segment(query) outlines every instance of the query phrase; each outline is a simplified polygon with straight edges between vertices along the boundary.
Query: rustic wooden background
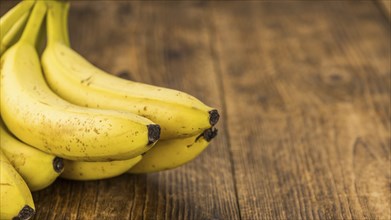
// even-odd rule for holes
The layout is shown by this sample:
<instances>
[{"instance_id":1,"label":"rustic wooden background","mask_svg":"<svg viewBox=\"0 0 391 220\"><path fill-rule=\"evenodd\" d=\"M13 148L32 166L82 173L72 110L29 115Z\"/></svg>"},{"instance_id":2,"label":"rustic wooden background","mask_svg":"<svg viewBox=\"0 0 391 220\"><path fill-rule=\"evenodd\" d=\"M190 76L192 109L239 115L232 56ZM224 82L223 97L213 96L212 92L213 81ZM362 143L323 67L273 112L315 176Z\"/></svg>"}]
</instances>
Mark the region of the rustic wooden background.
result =
<instances>
[{"instance_id":1,"label":"rustic wooden background","mask_svg":"<svg viewBox=\"0 0 391 220\"><path fill-rule=\"evenodd\" d=\"M72 46L96 65L119 76L142 82L183 90L218 108L222 116L218 125L219 135L205 152L193 162L175 170L145 175L126 175L103 181L77 182L58 179L51 187L34 194L37 210L36 219L193 219L197 220L212 219L391 219L390 77L390 23L387 17L387 1L238 1L210 2L203 1L171 2L153 1L148 2L124 1L73 1L70 13L70 29ZM15 3L1 1L1 14Z\"/></svg>"}]
</instances>

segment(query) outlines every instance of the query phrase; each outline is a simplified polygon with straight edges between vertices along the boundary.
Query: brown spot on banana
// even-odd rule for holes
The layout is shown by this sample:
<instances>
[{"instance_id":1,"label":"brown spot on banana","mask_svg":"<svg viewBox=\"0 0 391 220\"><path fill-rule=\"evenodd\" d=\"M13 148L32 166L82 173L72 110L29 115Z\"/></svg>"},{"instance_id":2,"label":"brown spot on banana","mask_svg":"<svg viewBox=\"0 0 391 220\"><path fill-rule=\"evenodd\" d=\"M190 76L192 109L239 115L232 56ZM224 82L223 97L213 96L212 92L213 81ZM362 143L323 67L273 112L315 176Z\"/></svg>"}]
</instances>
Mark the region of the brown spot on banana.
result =
<instances>
[{"instance_id":1,"label":"brown spot on banana","mask_svg":"<svg viewBox=\"0 0 391 220\"><path fill-rule=\"evenodd\" d=\"M0 183L0 186L13 186L11 184L7 183Z\"/></svg>"}]
</instances>

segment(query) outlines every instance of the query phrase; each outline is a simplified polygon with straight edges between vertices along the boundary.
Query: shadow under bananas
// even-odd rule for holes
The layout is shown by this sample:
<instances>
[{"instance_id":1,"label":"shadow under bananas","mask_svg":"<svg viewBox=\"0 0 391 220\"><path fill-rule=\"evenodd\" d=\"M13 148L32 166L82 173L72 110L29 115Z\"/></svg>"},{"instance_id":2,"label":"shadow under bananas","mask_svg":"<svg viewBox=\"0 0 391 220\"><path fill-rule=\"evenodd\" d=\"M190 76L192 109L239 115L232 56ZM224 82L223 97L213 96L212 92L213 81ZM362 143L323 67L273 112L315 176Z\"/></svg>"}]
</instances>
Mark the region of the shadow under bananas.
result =
<instances>
[{"instance_id":1,"label":"shadow under bananas","mask_svg":"<svg viewBox=\"0 0 391 220\"><path fill-rule=\"evenodd\" d=\"M208 197L210 194L206 192L194 192L198 190L189 188L197 182L198 177L192 177L195 171L190 166L190 169L182 169L168 170L163 172L144 174L124 174L120 176L103 180L89 181L75 181L58 178L52 185L45 189L33 193L33 197L36 205L36 214L34 219L147 219L154 219L164 213L168 219L175 219L181 216L185 219L189 219L190 215L192 219L220 219L212 209L204 209L207 205L204 200L199 198Z\"/></svg>"}]
</instances>

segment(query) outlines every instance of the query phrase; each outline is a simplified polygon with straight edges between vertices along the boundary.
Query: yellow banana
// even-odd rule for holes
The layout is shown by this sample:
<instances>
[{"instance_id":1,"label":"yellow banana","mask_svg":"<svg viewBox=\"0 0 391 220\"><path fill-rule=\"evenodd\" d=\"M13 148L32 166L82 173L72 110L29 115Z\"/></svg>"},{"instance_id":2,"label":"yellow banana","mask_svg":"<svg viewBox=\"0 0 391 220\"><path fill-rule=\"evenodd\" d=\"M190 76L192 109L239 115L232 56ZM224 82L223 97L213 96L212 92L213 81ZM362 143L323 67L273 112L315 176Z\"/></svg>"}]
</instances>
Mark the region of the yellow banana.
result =
<instances>
[{"instance_id":1,"label":"yellow banana","mask_svg":"<svg viewBox=\"0 0 391 220\"><path fill-rule=\"evenodd\" d=\"M46 13L46 4L39 0L35 5L21 39L4 54L1 59L1 115L9 130L22 141L43 151L66 159L92 161L123 159L133 158L148 150L159 138L161 128L150 120L131 113L111 110L102 110L82 107L68 103L53 93L47 85L43 76L35 45L40 26Z\"/></svg>"},{"instance_id":2,"label":"yellow banana","mask_svg":"<svg viewBox=\"0 0 391 220\"><path fill-rule=\"evenodd\" d=\"M1 194L0 203L0 219L19 219L23 220L30 219L35 213L35 207L31 193L27 185L8 160L2 151L0 149L0 196Z\"/></svg>"},{"instance_id":3,"label":"yellow banana","mask_svg":"<svg viewBox=\"0 0 391 220\"><path fill-rule=\"evenodd\" d=\"M202 134L186 138L179 139L161 140L150 150L144 154L142 160L133 167L127 172L132 173L147 173L161 171L165 170L172 169L185 164L191 161L199 155L209 144L210 140L214 138L217 134L217 130L213 128L205 130Z\"/></svg>"},{"instance_id":4,"label":"yellow banana","mask_svg":"<svg viewBox=\"0 0 391 220\"><path fill-rule=\"evenodd\" d=\"M58 20L61 20L62 24L61 23L62 33L62 37L64 44L70 46L70 41L68 31L68 18L70 3L64 3L61 5L62 9L57 11L60 12L61 10L61 13L62 14L58 15L62 17Z\"/></svg>"},{"instance_id":5,"label":"yellow banana","mask_svg":"<svg viewBox=\"0 0 391 220\"><path fill-rule=\"evenodd\" d=\"M65 166L66 168L60 177L62 178L74 180L93 180L104 179L113 177L118 176L126 172L141 160L142 156L140 156L126 160L111 161L105 162L89 162L77 161L65 160Z\"/></svg>"},{"instance_id":6,"label":"yellow banana","mask_svg":"<svg viewBox=\"0 0 391 220\"><path fill-rule=\"evenodd\" d=\"M19 38L21 34L26 23L30 13L28 12L22 15L15 23L11 28L2 38L0 44L0 55L4 53L8 48L18 41Z\"/></svg>"},{"instance_id":7,"label":"yellow banana","mask_svg":"<svg viewBox=\"0 0 391 220\"><path fill-rule=\"evenodd\" d=\"M0 18L0 40L2 41L3 38L8 32L22 16L26 13L30 11L35 2L35 0L30 0L32 1L23 1L19 3Z\"/></svg>"},{"instance_id":8,"label":"yellow banana","mask_svg":"<svg viewBox=\"0 0 391 220\"><path fill-rule=\"evenodd\" d=\"M107 73L94 66L77 53L67 46L67 41L63 32L64 28L62 19L66 19L66 16L61 16L67 8L66 3L58 1L52 1L47 20L48 40L48 45L43 53L41 60L42 65L47 82L53 91L63 98L78 105L107 109L113 109L129 111L148 118L161 126L161 139L166 139L192 136L216 124L219 118L217 110L207 106L199 100L194 97L182 92L174 90L135 82L123 79Z\"/></svg>"},{"instance_id":9,"label":"yellow banana","mask_svg":"<svg viewBox=\"0 0 391 220\"><path fill-rule=\"evenodd\" d=\"M1 149L8 159L13 166L26 182L31 191L36 191L45 188L54 182L63 170L64 165L62 159L50 154L45 153L26 144L20 141L13 136L8 130L0 118L0 145Z\"/></svg>"}]
</instances>

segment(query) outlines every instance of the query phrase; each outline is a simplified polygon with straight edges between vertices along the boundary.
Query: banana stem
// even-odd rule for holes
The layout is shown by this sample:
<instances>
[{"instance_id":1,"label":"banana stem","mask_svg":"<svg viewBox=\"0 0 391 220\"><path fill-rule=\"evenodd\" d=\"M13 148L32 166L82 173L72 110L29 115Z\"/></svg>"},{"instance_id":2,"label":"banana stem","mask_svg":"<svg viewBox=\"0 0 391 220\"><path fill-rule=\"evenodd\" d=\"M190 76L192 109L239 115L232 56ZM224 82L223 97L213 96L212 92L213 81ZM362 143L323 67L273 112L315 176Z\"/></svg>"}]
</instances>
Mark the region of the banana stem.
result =
<instances>
[{"instance_id":1,"label":"banana stem","mask_svg":"<svg viewBox=\"0 0 391 220\"><path fill-rule=\"evenodd\" d=\"M68 28L68 17L70 5L67 1L67 3L64 3L64 7L62 13L63 11L62 18L63 35L64 43L68 46L70 46L70 42Z\"/></svg>"},{"instance_id":2,"label":"banana stem","mask_svg":"<svg viewBox=\"0 0 391 220\"><path fill-rule=\"evenodd\" d=\"M31 9L35 3L35 0L33 1L25 1L18 3L15 7L11 9L5 14L0 18L0 38L1 40L12 27L14 24L14 22L18 20L22 15L31 10Z\"/></svg>"},{"instance_id":3,"label":"banana stem","mask_svg":"<svg viewBox=\"0 0 391 220\"><path fill-rule=\"evenodd\" d=\"M22 15L17 21L11 29L5 34L1 40L0 44L0 55L1 55L12 45L16 43L19 39L27 22L30 13L28 10L28 12Z\"/></svg>"},{"instance_id":4,"label":"banana stem","mask_svg":"<svg viewBox=\"0 0 391 220\"><path fill-rule=\"evenodd\" d=\"M40 28L42 24L45 17L47 8L45 3L40 1L38 1L35 5L29 19L21 37L20 41L28 43L32 45L36 46L39 34Z\"/></svg>"},{"instance_id":5,"label":"banana stem","mask_svg":"<svg viewBox=\"0 0 391 220\"><path fill-rule=\"evenodd\" d=\"M49 45L57 42L58 43L62 43L66 45L69 45L69 40L67 28L67 19L69 7L69 3L68 2L56 1L48 1L47 3L49 10L48 9L47 26L47 35L48 43Z\"/></svg>"}]
</instances>

